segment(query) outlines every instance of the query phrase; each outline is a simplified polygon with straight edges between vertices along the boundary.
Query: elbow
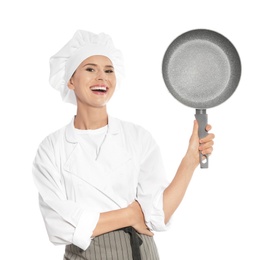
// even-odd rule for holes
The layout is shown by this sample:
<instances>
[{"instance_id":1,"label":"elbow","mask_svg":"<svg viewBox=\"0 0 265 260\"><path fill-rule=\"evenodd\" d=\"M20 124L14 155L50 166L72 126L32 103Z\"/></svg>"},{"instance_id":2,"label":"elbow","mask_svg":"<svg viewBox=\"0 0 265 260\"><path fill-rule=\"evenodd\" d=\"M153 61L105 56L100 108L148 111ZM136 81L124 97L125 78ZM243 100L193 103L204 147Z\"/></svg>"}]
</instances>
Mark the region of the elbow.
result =
<instances>
[{"instance_id":1,"label":"elbow","mask_svg":"<svg viewBox=\"0 0 265 260\"><path fill-rule=\"evenodd\" d=\"M171 218L173 214L174 213L169 214L171 213L165 212L165 209L164 211L164 224L167 225L169 224L167 223L169 223Z\"/></svg>"}]
</instances>

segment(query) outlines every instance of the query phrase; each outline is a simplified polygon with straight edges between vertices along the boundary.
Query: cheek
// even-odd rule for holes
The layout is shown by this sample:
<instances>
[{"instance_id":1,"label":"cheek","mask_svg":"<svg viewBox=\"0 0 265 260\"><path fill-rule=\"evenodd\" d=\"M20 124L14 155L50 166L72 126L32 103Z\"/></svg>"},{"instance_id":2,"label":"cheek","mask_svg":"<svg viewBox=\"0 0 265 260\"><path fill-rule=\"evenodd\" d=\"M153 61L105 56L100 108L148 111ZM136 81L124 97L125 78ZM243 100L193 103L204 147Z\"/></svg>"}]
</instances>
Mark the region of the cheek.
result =
<instances>
[{"instance_id":1,"label":"cheek","mask_svg":"<svg viewBox=\"0 0 265 260\"><path fill-rule=\"evenodd\" d=\"M117 82L116 77L114 76L111 80L112 85L115 89Z\"/></svg>"}]
</instances>

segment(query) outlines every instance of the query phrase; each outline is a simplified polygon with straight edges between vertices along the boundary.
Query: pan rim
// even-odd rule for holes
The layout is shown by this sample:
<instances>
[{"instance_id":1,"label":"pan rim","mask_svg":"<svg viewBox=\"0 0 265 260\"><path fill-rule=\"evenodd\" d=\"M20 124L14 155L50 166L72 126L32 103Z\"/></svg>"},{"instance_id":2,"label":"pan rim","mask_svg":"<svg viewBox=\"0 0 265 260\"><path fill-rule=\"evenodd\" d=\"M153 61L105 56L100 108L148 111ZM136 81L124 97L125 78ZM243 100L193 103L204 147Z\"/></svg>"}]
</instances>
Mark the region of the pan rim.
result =
<instances>
[{"instance_id":1,"label":"pan rim","mask_svg":"<svg viewBox=\"0 0 265 260\"><path fill-rule=\"evenodd\" d=\"M231 41L221 34L215 31L207 29L195 29L186 32L180 35L171 42L166 51L163 58L162 65L162 72L164 81L169 91L178 101L187 106L195 108L199 108L204 109L214 107L222 103L228 99L235 91L239 83L241 75L241 61L238 53ZM176 50L178 51L181 46L195 40L197 41L200 40L207 42L221 49L228 61L230 74L229 80L226 86L224 86L222 91L215 98L207 100L200 100L196 101L181 97L178 92L172 84L171 80L170 80L172 68L169 68L170 64L170 60Z\"/></svg>"}]
</instances>

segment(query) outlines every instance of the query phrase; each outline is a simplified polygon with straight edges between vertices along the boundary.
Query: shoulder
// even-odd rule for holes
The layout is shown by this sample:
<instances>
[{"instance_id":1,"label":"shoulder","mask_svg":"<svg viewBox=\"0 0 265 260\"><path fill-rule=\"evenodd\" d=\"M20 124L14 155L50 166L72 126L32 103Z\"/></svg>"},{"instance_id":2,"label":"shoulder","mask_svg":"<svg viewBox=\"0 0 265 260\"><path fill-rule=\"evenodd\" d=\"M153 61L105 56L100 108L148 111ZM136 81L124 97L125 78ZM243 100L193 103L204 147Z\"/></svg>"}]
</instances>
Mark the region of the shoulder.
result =
<instances>
[{"instance_id":1,"label":"shoulder","mask_svg":"<svg viewBox=\"0 0 265 260\"><path fill-rule=\"evenodd\" d=\"M49 149L53 149L63 140L65 135L65 131L67 127L69 124L66 125L52 132L45 137L43 139L40 143L39 145L39 149L43 149L44 148Z\"/></svg>"}]
</instances>

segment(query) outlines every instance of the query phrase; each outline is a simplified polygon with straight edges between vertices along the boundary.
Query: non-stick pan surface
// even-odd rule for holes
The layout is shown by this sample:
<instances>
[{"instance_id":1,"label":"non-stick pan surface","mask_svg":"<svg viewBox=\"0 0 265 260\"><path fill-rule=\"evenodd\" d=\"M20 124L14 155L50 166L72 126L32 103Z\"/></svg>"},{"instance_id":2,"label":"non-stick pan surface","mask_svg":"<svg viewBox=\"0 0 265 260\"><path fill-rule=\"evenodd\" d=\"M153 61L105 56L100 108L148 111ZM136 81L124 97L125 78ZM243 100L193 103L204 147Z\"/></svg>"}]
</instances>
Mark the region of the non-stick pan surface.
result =
<instances>
[{"instance_id":1,"label":"non-stick pan surface","mask_svg":"<svg viewBox=\"0 0 265 260\"><path fill-rule=\"evenodd\" d=\"M196 112L195 116L199 123L199 137L202 138L207 135L205 128L207 124L207 118L206 109L216 106L224 102L233 94L237 87L241 76L241 62L237 51L231 42L225 37L217 32L205 29L197 29L186 32L179 36L170 44L165 53L162 64L162 71L164 80L167 87L171 94L180 102L190 107L196 108ZM208 156L203 163L202 157L204 156L200 155L201 163L201 168L208 168Z\"/></svg>"},{"instance_id":2,"label":"non-stick pan surface","mask_svg":"<svg viewBox=\"0 0 265 260\"><path fill-rule=\"evenodd\" d=\"M229 98L233 94L239 83L241 72L241 62L237 51L231 42L224 36L214 31L203 29L197 29L185 33L176 38L169 46L163 58L162 69L163 77L166 85L171 94L179 101L185 105L195 108L210 108L219 105Z\"/></svg>"}]
</instances>

